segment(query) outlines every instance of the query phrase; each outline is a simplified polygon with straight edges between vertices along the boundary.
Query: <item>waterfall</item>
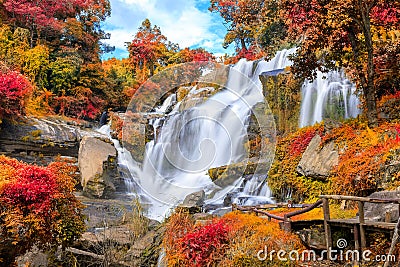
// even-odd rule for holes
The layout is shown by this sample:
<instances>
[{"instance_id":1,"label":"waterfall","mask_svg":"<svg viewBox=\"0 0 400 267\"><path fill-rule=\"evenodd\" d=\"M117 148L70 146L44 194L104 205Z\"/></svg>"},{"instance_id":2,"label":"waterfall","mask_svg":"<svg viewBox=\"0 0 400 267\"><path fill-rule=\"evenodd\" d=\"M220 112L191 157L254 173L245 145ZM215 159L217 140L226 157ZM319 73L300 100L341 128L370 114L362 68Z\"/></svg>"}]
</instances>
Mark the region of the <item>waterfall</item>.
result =
<instances>
[{"instance_id":1,"label":"waterfall","mask_svg":"<svg viewBox=\"0 0 400 267\"><path fill-rule=\"evenodd\" d=\"M302 127L312 125L325 119L339 120L356 117L360 112L359 106L360 102L359 99L355 93L356 88L345 76L343 71L332 71L328 73L317 72L317 78L313 81L305 81L302 87L302 98L300 119L299 126Z\"/></svg>"},{"instance_id":2,"label":"waterfall","mask_svg":"<svg viewBox=\"0 0 400 267\"><path fill-rule=\"evenodd\" d=\"M247 152L244 147L244 143L247 137L247 124L254 105L264 101L259 75L264 72L284 69L291 64L287 57L295 49L279 51L271 61L249 62L243 59L230 69L225 87L202 102L190 108L184 109L179 106L186 106L180 102L176 103L176 96L169 96L160 107L154 109L155 113L167 112L166 116L149 120L154 130L154 139L146 144L146 150L144 160L140 171L135 168L134 178L148 201L148 216L153 219L162 220L175 205L182 202L186 195L203 189L208 197L207 203L222 202L225 195L235 189L242 187L241 197L263 193L269 200L270 194L269 188L265 183L265 176L254 175L254 178L245 179L241 177L228 186L222 188L213 183L207 173L208 169L246 160ZM194 94L202 90L214 91L214 88L203 88L199 89L194 86L189 94ZM274 126L273 119L269 123Z\"/></svg>"}]
</instances>

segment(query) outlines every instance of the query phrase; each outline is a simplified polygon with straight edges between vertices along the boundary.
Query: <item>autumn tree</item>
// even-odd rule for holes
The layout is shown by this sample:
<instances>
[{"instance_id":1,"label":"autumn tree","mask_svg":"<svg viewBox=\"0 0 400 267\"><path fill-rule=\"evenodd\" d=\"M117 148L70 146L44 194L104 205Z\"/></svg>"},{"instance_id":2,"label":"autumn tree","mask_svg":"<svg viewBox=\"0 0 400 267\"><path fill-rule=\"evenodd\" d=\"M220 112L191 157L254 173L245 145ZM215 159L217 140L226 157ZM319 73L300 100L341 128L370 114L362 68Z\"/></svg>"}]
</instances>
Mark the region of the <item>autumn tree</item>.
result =
<instances>
[{"instance_id":1,"label":"autumn tree","mask_svg":"<svg viewBox=\"0 0 400 267\"><path fill-rule=\"evenodd\" d=\"M216 60L213 54L209 52L202 48L190 49L191 48L186 48L181 50L180 50L172 55L168 60L169 65L173 64L177 64L189 62L203 62Z\"/></svg>"},{"instance_id":2,"label":"autumn tree","mask_svg":"<svg viewBox=\"0 0 400 267\"><path fill-rule=\"evenodd\" d=\"M109 85L109 90L106 91L108 106L115 109L126 109L127 106L137 87L137 83L134 76L134 72L129 63L129 59L120 59L112 58L102 62L105 77Z\"/></svg>"},{"instance_id":3,"label":"autumn tree","mask_svg":"<svg viewBox=\"0 0 400 267\"><path fill-rule=\"evenodd\" d=\"M42 34L46 32L48 34L51 32L60 32L63 28L66 18L71 17L75 17L82 10L88 8L92 0L73 0L63 1L41 0L24 0L20 1L10 0L5 0L1 3L5 12L6 19L11 25L15 25L19 27L30 29L30 42L32 47L36 41L40 40Z\"/></svg>"},{"instance_id":4,"label":"autumn tree","mask_svg":"<svg viewBox=\"0 0 400 267\"><path fill-rule=\"evenodd\" d=\"M167 39L161 32L160 28L156 25L152 26L150 21L147 19L142 22L142 23L137 32L134 39L132 41L128 46L129 56L131 63L136 69L137 74L142 71L142 77L138 78L143 81L147 79L149 76L153 76L155 70L157 66L161 65L165 62L163 58L167 50Z\"/></svg>"},{"instance_id":5,"label":"autumn tree","mask_svg":"<svg viewBox=\"0 0 400 267\"><path fill-rule=\"evenodd\" d=\"M284 23L279 16L278 1L271 0L267 1L259 0L211 0L211 4L209 10L212 12L219 13L224 20L227 31L223 45L226 49L231 43L235 43L238 53L245 57L250 57L249 49L253 53L259 54L262 51L270 52L278 46L286 38L286 28Z\"/></svg>"},{"instance_id":6,"label":"autumn tree","mask_svg":"<svg viewBox=\"0 0 400 267\"><path fill-rule=\"evenodd\" d=\"M399 30L400 2L392 0L366 0L362 1L354 0L339 1L335 0L282 0L282 14L287 20L291 38L297 40L298 49L294 59L293 69L299 76L311 78L315 75L316 70L324 71L341 67L345 67L362 92L365 100L365 110L369 125L376 126L378 115L376 106L377 94L376 80L377 66L376 58L378 40L373 40L374 33L381 27L387 30Z\"/></svg>"}]
</instances>

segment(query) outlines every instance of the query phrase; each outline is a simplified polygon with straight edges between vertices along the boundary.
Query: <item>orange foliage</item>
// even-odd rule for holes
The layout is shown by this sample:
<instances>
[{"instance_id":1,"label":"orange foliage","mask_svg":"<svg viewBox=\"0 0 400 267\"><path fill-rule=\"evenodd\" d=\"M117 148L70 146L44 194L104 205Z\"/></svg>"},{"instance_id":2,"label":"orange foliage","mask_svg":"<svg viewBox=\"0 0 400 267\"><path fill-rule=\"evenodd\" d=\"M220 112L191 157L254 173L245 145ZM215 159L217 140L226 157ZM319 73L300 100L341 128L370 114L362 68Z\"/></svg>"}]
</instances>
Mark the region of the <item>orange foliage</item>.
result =
<instances>
[{"instance_id":1,"label":"orange foliage","mask_svg":"<svg viewBox=\"0 0 400 267\"><path fill-rule=\"evenodd\" d=\"M294 201L299 202L304 201L305 196L318 195L324 191L325 189L324 185L317 181L308 181L306 177L299 175L296 170L297 166L301 159L302 155L310 142L315 135L318 134L322 135L324 128L322 124L309 127L301 128L296 132L284 137L278 139L275 155L275 159L269 172L268 183L274 192L279 198L283 199L292 192L291 195Z\"/></svg>"},{"instance_id":2,"label":"orange foliage","mask_svg":"<svg viewBox=\"0 0 400 267\"><path fill-rule=\"evenodd\" d=\"M60 246L64 248L68 246L81 235L85 227L82 212L83 207L73 194L75 183L74 177L77 168L65 162L58 162L52 163L47 167L26 164L0 155L0 256L7 267L12 264L16 256L22 255L35 245L41 248L48 248Z\"/></svg>"},{"instance_id":3,"label":"orange foliage","mask_svg":"<svg viewBox=\"0 0 400 267\"><path fill-rule=\"evenodd\" d=\"M372 130L368 128L354 129L355 133L355 138L347 138L344 149L340 156L339 164L335 170L334 174L331 178L333 187L332 188L335 193L344 193L354 195L367 195L377 190L383 183L388 182L381 180L384 178L382 172L383 168L397 151L400 149L400 135L398 131L400 124L386 123Z\"/></svg>"},{"instance_id":4,"label":"orange foliage","mask_svg":"<svg viewBox=\"0 0 400 267\"><path fill-rule=\"evenodd\" d=\"M294 262L275 262L277 259L262 261L257 258L257 252L266 248L270 251L282 249L287 251L304 249L297 235L283 231L276 222L271 222L252 214L245 214L236 212L232 212L220 218L216 218L205 225L195 225L189 214L179 213L172 215L168 222L163 245L166 251L166 259L169 266L265 266L269 264L281 264L278 266L294 265ZM190 261L187 252L188 247L187 238L195 235L198 241L195 244L205 242L214 234L218 232L222 225L227 232L227 239L219 239L224 236L218 235L212 238L217 238L220 246L208 246L202 247L201 253L211 256L207 260L207 264L200 265L198 261ZM202 251L206 248L210 251Z\"/></svg>"},{"instance_id":5,"label":"orange foliage","mask_svg":"<svg viewBox=\"0 0 400 267\"><path fill-rule=\"evenodd\" d=\"M371 130L365 123L355 119L347 121L341 126L328 131L322 125L304 128L288 136L278 140L275 159L270 171L268 181L275 194L282 199L289 194L295 202L300 202L305 200L312 201L322 193L344 194L362 196L367 195L381 188L385 188L400 184L400 173L385 173L385 166L392 160L396 158L400 150L400 123L385 123ZM336 144L339 152L339 165L333 169L327 180L318 180L300 175L296 169L301 157L313 136L318 133L322 138L321 147L332 141Z\"/></svg>"}]
</instances>

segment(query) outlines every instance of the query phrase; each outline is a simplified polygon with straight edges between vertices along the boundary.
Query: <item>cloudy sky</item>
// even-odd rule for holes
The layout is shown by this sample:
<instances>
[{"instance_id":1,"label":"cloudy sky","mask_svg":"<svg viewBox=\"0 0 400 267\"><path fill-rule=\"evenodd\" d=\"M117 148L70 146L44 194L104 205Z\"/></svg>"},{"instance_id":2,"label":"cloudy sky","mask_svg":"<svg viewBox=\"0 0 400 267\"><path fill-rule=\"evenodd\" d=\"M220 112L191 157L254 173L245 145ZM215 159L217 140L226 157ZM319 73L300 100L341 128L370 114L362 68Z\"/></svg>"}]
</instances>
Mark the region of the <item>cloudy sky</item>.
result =
<instances>
[{"instance_id":1,"label":"cloudy sky","mask_svg":"<svg viewBox=\"0 0 400 267\"><path fill-rule=\"evenodd\" d=\"M191 48L202 47L217 55L233 52L233 48L223 49L222 44L226 30L219 15L208 11L209 4L209 0L111 0L112 15L104 24L104 28L106 32L111 33L111 39L104 42L116 47L115 53L103 55L103 58L115 57L120 58L129 56L124 42L130 42L144 19L148 18L152 24L160 27L163 34L171 41L179 44L181 48L189 47Z\"/></svg>"}]
</instances>

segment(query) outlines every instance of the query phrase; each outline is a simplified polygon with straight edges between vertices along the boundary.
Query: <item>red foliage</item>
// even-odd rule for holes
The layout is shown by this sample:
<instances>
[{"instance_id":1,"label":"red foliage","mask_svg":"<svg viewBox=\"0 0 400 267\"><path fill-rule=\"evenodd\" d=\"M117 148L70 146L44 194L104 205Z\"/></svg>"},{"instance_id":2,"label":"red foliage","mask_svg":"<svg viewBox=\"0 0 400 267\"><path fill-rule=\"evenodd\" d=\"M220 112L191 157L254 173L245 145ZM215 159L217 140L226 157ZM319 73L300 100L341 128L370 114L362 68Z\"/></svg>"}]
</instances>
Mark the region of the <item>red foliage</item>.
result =
<instances>
[{"instance_id":1,"label":"red foliage","mask_svg":"<svg viewBox=\"0 0 400 267\"><path fill-rule=\"evenodd\" d=\"M313 138L318 132L317 129L313 128L306 128L306 130L305 131L300 133L300 135L295 138L292 143L290 147L290 152L291 157L296 157L302 154L305 150Z\"/></svg>"},{"instance_id":2,"label":"red foliage","mask_svg":"<svg viewBox=\"0 0 400 267\"><path fill-rule=\"evenodd\" d=\"M15 71L10 71L6 72L0 72L0 119L2 118L22 115L24 113L25 103L25 99L31 91L32 87L29 81L23 76L19 73Z\"/></svg>"},{"instance_id":3,"label":"red foliage","mask_svg":"<svg viewBox=\"0 0 400 267\"><path fill-rule=\"evenodd\" d=\"M186 48L180 51L179 52L180 60L182 63L187 62L201 62L210 61L214 60L214 56L212 54L205 50L201 48L193 49Z\"/></svg>"},{"instance_id":4,"label":"red foliage","mask_svg":"<svg viewBox=\"0 0 400 267\"><path fill-rule=\"evenodd\" d=\"M47 168L31 165L21 165L23 166L16 171L17 179L6 187L2 193L2 199L7 203L16 206L24 207L23 210L33 210L37 213L47 213L51 207L51 200L55 192L55 187L56 181L54 176Z\"/></svg>"},{"instance_id":5,"label":"red foliage","mask_svg":"<svg viewBox=\"0 0 400 267\"><path fill-rule=\"evenodd\" d=\"M102 107L103 102L100 98L93 96L90 89L85 89L90 92L85 95L73 96L61 96L55 98L56 104L57 109L58 107L58 112L63 115L74 117L80 119L85 118L94 119L100 112L99 107Z\"/></svg>"},{"instance_id":6,"label":"red foliage","mask_svg":"<svg viewBox=\"0 0 400 267\"><path fill-rule=\"evenodd\" d=\"M52 163L47 167L41 167L34 165L29 165L0 155L0 261L7 266L11 266L16 257L23 254L35 245L41 248L48 249L52 246L60 246L64 248L68 246L81 235L85 227L82 212L83 206L76 198L73 193L75 183L74 176L76 169L73 165L63 162Z\"/></svg>"},{"instance_id":7,"label":"red foliage","mask_svg":"<svg viewBox=\"0 0 400 267\"><path fill-rule=\"evenodd\" d=\"M22 25L30 27L35 26L39 28L43 28L50 27L56 29L60 29L63 22L66 17L73 17L77 14L79 14L79 10L86 8L94 2L90 0L72 0L64 1L42 0L5 0L3 3L5 10L10 13L12 19Z\"/></svg>"},{"instance_id":8,"label":"red foliage","mask_svg":"<svg viewBox=\"0 0 400 267\"><path fill-rule=\"evenodd\" d=\"M213 258L214 254L218 254L223 247L227 244L229 240L228 238L229 228L224 220L221 219L213 223L203 226L197 228L192 232L187 233L182 239L181 241L184 255L191 265L192 266L207 266L216 259Z\"/></svg>"},{"instance_id":9,"label":"red foliage","mask_svg":"<svg viewBox=\"0 0 400 267\"><path fill-rule=\"evenodd\" d=\"M376 6L372 9L371 14L371 18L376 22L384 25L388 23L398 23L400 20L400 10L393 7L390 7L386 4L387 5L383 4Z\"/></svg>"}]
</instances>

